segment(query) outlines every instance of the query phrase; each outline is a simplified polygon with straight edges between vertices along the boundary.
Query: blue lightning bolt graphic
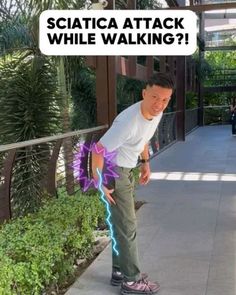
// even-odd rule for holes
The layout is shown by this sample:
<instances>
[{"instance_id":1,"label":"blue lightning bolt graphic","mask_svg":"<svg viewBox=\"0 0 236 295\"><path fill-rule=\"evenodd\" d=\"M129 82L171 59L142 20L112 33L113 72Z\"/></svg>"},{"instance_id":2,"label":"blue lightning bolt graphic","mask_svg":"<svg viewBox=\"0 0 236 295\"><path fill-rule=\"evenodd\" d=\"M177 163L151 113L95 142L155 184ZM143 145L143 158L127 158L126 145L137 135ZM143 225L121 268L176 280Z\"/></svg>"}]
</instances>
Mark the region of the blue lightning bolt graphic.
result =
<instances>
[{"instance_id":1,"label":"blue lightning bolt graphic","mask_svg":"<svg viewBox=\"0 0 236 295\"><path fill-rule=\"evenodd\" d=\"M104 192L102 188L103 179L102 178L102 174L100 173L98 168L97 167L97 172L99 176L99 184L98 188L101 193L101 200L105 203L106 207L107 213L108 214L106 220L109 227L110 233L111 238L113 243L112 242L113 246L112 245L113 250L116 254L118 257L119 253L117 249L116 250L117 243L115 238L114 237L113 227L111 222L110 220L111 214L110 207L108 201L103 197L105 196Z\"/></svg>"}]
</instances>

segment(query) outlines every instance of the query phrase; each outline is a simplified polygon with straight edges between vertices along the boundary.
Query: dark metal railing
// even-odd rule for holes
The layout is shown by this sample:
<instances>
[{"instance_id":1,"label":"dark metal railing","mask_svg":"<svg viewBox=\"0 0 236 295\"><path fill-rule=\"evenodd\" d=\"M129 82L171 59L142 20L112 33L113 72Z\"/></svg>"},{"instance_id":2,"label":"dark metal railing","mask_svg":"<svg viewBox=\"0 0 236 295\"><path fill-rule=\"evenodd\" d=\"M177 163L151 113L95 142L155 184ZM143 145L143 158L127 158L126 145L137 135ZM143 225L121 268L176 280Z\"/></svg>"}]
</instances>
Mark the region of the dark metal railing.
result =
<instances>
[{"instance_id":1,"label":"dark metal railing","mask_svg":"<svg viewBox=\"0 0 236 295\"><path fill-rule=\"evenodd\" d=\"M155 155L157 153L161 150L165 148L169 145L175 142L177 138L177 126L176 122L177 118L177 112L167 112L169 113L164 113L160 123L154 135L150 141L149 145L149 149L151 156ZM185 129L185 133L187 134L198 126L198 118L199 108L196 108L192 109L186 110Z\"/></svg>"},{"instance_id":2,"label":"dark metal railing","mask_svg":"<svg viewBox=\"0 0 236 295\"><path fill-rule=\"evenodd\" d=\"M59 135L22 142L4 145L0 146L0 221L6 220L14 216L20 216L32 211L32 208L37 208L44 195L56 195L59 189L61 193L65 192L70 195L80 188L75 179L73 166L74 156L78 149L78 144L86 141L97 140L100 135L109 126L105 125L89 129L81 130Z\"/></svg>"},{"instance_id":3,"label":"dark metal railing","mask_svg":"<svg viewBox=\"0 0 236 295\"><path fill-rule=\"evenodd\" d=\"M205 106L204 109L204 125L211 125L226 124L230 123L231 114L229 108L229 106L225 105L221 106Z\"/></svg>"},{"instance_id":4,"label":"dark metal railing","mask_svg":"<svg viewBox=\"0 0 236 295\"><path fill-rule=\"evenodd\" d=\"M75 178L75 173L73 166L75 155L78 151L78 144L86 142L97 141L108 126L105 125L94 128L76 131L64 134L0 146L0 221L6 220L12 217L20 216L32 211L32 208L38 209L44 197L53 196L64 193L71 195L81 188ZM151 156L172 143L176 141L176 117L177 111L164 114L156 131L149 144L149 149ZM187 131L189 131L197 125L197 109L186 111L187 125Z\"/></svg>"},{"instance_id":5,"label":"dark metal railing","mask_svg":"<svg viewBox=\"0 0 236 295\"><path fill-rule=\"evenodd\" d=\"M195 109L190 109L186 110L185 121L185 133L187 134L197 127L198 126L198 122L199 108L193 108Z\"/></svg>"},{"instance_id":6,"label":"dark metal railing","mask_svg":"<svg viewBox=\"0 0 236 295\"><path fill-rule=\"evenodd\" d=\"M176 112L171 112L167 113L164 113L159 125L154 135L150 141L149 146L149 151L151 156L155 155L157 153L162 149L164 148L176 140Z\"/></svg>"},{"instance_id":7,"label":"dark metal railing","mask_svg":"<svg viewBox=\"0 0 236 295\"><path fill-rule=\"evenodd\" d=\"M202 3L205 4L218 4L223 3L221 4L226 3L232 3L236 2L235 0L203 0Z\"/></svg>"}]
</instances>

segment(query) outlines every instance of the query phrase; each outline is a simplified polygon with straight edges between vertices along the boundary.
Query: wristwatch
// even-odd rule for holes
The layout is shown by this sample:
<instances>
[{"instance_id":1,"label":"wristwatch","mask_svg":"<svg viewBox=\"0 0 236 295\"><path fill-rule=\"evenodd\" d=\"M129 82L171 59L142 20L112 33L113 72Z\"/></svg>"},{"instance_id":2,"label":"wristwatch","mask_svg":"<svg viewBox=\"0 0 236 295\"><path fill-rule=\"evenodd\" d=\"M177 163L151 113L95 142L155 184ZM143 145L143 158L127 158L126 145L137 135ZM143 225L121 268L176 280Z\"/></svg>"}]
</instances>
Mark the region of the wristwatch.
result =
<instances>
[{"instance_id":1,"label":"wristwatch","mask_svg":"<svg viewBox=\"0 0 236 295\"><path fill-rule=\"evenodd\" d=\"M149 161L149 159L141 159L140 162L143 163L148 163Z\"/></svg>"}]
</instances>

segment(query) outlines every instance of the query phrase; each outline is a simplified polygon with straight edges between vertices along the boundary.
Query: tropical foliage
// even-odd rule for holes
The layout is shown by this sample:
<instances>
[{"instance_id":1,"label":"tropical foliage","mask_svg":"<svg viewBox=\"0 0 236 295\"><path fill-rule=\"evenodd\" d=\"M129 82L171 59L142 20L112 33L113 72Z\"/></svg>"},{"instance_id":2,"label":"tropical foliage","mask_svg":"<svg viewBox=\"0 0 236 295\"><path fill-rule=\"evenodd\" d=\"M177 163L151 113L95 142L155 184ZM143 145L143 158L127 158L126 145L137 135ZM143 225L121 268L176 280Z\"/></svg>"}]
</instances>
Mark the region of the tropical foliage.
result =
<instances>
[{"instance_id":1,"label":"tropical foliage","mask_svg":"<svg viewBox=\"0 0 236 295\"><path fill-rule=\"evenodd\" d=\"M161 3L157 0L137 0L136 7L136 8L141 10L142 9L156 9L162 7ZM116 0L116 9L127 9L128 5L127 4L127 0Z\"/></svg>"},{"instance_id":2,"label":"tropical foliage","mask_svg":"<svg viewBox=\"0 0 236 295\"><path fill-rule=\"evenodd\" d=\"M90 257L94 238L93 231L98 226L98 222L104 222L104 207L99 199L98 195L85 196L78 193L74 196L70 196L64 195L52 200L46 202L44 206L36 213L12 221L2 226L0 232L0 263L1 267L0 278L0 295L29 295L54 294L52 290L58 290L59 284L63 282L68 275L73 275L74 271L74 266L76 259Z\"/></svg>"},{"instance_id":3,"label":"tropical foliage","mask_svg":"<svg viewBox=\"0 0 236 295\"><path fill-rule=\"evenodd\" d=\"M142 90L145 84L143 81L136 80L134 79L121 76L117 75L117 97L118 109L118 113L122 111L129 106L138 101L142 99Z\"/></svg>"},{"instance_id":4,"label":"tropical foliage","mask_svg":"<svg viewBox=\"0 0 236 295\"><path fill-rule=\"evenodd\" d=\"M230 51L209 51L205 53L205 57L207 61L211 66L214 69L219 69L217 68L224 69L231 69L229 68L235 69L236 67L236 51L232 51L228 50Z\"/></svg>"},{"instance_id":5,"label":"tropical foliage","mask_svg":"<svg viewBox=\"0 0 236 295\"><path fill-rule=\"evenodd\" d=\"M1 86L0 93L0 143L10 143L28 140L55 134L61 131L65 132L71 130L70 118L71 102L71 86L77 71L76 67L81 59L71 58L55 58L43 56L39 50L38 41L38 22L40 13L46 9L64 9L75 8L79 9L83 7L85 1L49 1L26 0L22 3L16 0L1 1L0 6L0 79ZM15 172L13 182L17 182L17 186L12 202L14 211L17 215L34 211L41 198L42 192L42 179L38 174L40 170L44 174L45 165L50 153L49 146L44 145L43 147L22 150L18 153L21 160L16 162ZM72 148L70 142L64 142L66 173ZM27 191L23 188L29 183ZM41 159L44 154L44 160Z\"/></svg>"},{"instance_id":6,"label":"tropical foliage","mask_svg":"<svg viewBox=\"0 0 236 295\"><path fill-rule=\"evenodd\" d=\"M157 0L137 0L137 9L157 9L163 6L162 5L162 4Z\"/></svg>"},{"instance_id":7,"label":"tropical foliage","mask_svg":"<svg viewBox=\"0 0 236 295\"><path fill-rule=\"evenodd\" d=\"M53 62L43 56L39 56L29 55L25 58L23 53L16 53L5 56L0 62L0 82L1 86L0 91L0 129L1 135L4 139L4 143L9 143L27 140L51 135L59 129L58 120L60 123L59 108L59 98L57 95L57 88L55 66Z\"/></svg>"},{"instance_id":8,"label":"tropical foliage","mask_svg":"<svg viewBox=\"0 0 236 295\"><path fill-rule=\"evenodd\" d=\"M204 58L200 64L198 53L195 54L194 57L197 67L197 74L198 80L202 80L205 87L214 86L230 86L236 84L236 52L232 50L227 51L225 50L223 51L208 51L204 53ZM236 92L222 92L218 93L204 93L204 104L207 106L214 105L212 106L221 105L228 105L232 104L236 96ZM211 111L214 112L214 110Z\"/></svg>"},{"instance_id":9,"label":"tropical foliage","mask_svg":"<svg viewBox=\"0 0 236 295\"><path fill-rule=\"evenodd\" d=\"M186 109L190 109L197 108L198 106L198 100L197 93L195 92L190 91L186 93Z\"/></svg>"},{"instance_id":10,"label":"tropical foliage","mask_svg":"<svg viewBox=\"0 0 236 295\"><path fill-rule=\"evenodd\" d=\"M78 70L76 81L72 85L72 90L71 88L72 94L73 105L72 120L72 129L79 129L88 128L96 125L96 83L96 79L95 72L91 69L87 68L82 63Z\"/></svg>"},{"instance_id":11,"label":"tropical foliage","mask_svg":"<svg viewBox=\"0 0 236 295\"><path fill-rule=\"evenodd\" d=\"M56 77L55 67L52 61L42 56L33 55L28 52L18 52L3 57L0 61L0 131L1 141L5 143L10 143L24 141L41 137L48 136L60 130L59 98L57 94ZM19 215L34 211L40 203L40 198L41 192L40 188L42 179L44 177L46 166L49 156L49 149L48 145L42 145L26 148L22 148L17 154L15 161L14 172L12 180L12 206L14 214Z\"/></svg>"},{"instance_id":12,"label":"tropical foliage","mask_svg":"<svg viewBox=\"0 0 236 295\"><path fill-rule=\"evenodd\" d=\"M194 62L195 60L196 68L196 72L198 81L205 81L205 80L210 73L211 73L212 69L211 65L209 63L206 59L202 59L201 62L199 58L199 54L200 53L196 52L195 53L193 56Z\"/></svg>"},{"instance_id":13,"label":"tropical foliage","mask_svg":"<svg viewBox=\"0 0 236 295\"><path fill-rule=\"evenodd\" d=\"M209 51L205 52L205 59L208 64L210 68L205 77L204 84L205 87L218 86L229 86L236 85L236 52L232 50L225 51ZM236 92L219 92L217 93L204 93L204 104L207 106L214 106L211 108L206 108L205 111L204 118L205 124L215 124L220 123L230 122L229 104L235 104L236 96ZM229 40L229 45L236 44L234 40ZM214 107L215 106L223 106L221 107Z\"/></svg>"}]
</instances>

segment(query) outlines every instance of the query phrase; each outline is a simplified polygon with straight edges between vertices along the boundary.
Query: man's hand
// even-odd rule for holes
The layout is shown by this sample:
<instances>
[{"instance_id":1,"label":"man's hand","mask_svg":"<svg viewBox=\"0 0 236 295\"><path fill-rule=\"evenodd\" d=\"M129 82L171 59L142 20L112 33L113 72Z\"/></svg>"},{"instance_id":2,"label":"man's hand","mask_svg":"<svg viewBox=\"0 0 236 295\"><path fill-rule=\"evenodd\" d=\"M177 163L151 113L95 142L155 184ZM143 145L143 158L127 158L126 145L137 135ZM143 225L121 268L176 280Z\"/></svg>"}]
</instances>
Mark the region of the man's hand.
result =
<instances>
[{"instance_id":1,"label":"man's hand","mask_svg":"<svg viewBox=\"0 0 236 295\"><path fill-rule=\"evenodd\" d=\"M99 174L103 174L102 173L101 171L103 170L104 162L103 153L98 152L104 149L103 145L99 142L98 142L92 152L92 172L93 178L97 186L98 186L100 182L99 178ZM114 189L109 189L102 185L102 189L108 202L111 204L116 204L115 201L111 195L114 191Z\"/></svg>"},{"instance_id":2,"label":"man's hand","mask_svg":"<svg viewBox=\"0 0 236 295\"><path fill-rule=\"evenodd\" d=\"M114 191L114 189L110 189L106 188L103 184L102 188L104 193L106 197L108 202L109 202L110 206L111 204L115 204L116 206L116 203L112 196L111 195Z\"/></svg>"},{"instance_id":3,"label":"man's hand","mask_svg":"<svg viewBox=\"0 0 236 295\"><path fill-rule=\"evenodd\" d=\"M139 184L144 185L145 185L149 182L151 173L150 168L150 167L149 163L143 163L141 166L141 170L140 168L141 174L139 180Z\"/></svg>"},{"instance_id":4,"label":"man's hand","mask_svg":"<svg viewBox=\"0 0 236 295\"><path fill-rule=\"evenodd\" d=\"M102 189L104 193L106 198L110 205L112 204L116 204L116 203L112 196L111 195L114 191L114 189L109 189L103 185L102 184ZM93 175L94 180L96 184L98 190L99 182L99 177L97 173L97 172L96 170L96 174Z\"/></svg>"}]
</instances>

